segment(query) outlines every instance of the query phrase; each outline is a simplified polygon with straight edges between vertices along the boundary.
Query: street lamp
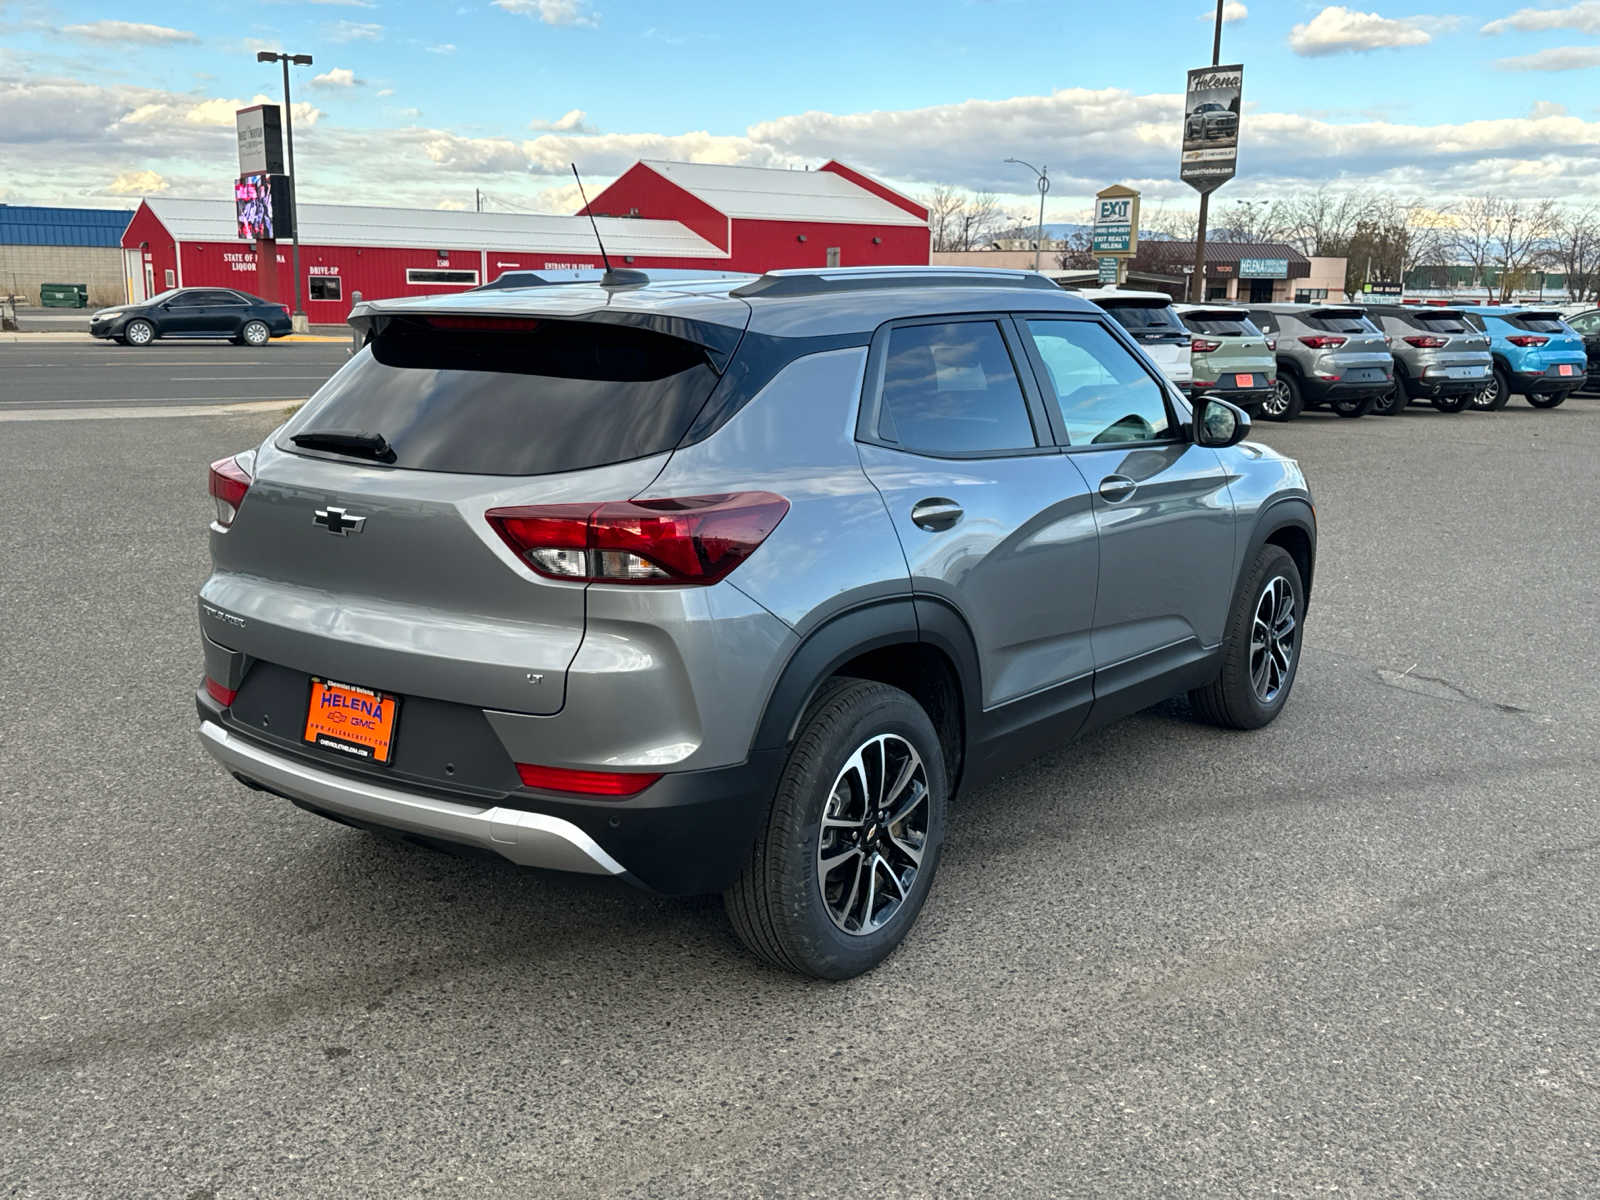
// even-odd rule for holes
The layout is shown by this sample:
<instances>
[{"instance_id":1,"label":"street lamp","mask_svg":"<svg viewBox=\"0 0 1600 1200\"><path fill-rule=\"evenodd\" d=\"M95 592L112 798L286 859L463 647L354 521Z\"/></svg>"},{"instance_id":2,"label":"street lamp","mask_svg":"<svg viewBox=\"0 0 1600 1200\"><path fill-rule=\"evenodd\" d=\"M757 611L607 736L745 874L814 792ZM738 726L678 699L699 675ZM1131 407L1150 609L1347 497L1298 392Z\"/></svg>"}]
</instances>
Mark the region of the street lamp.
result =
<instances>
[{"instance_id":1,"label":"street lamp","mask_svg":"<svg viewBox=\"0 0 1600 1200\"><path fill-rule=\"evenodd\" d=\"M1243 219L1246 223L1246 236L1237 240L1250 242L1255 240L1255 214L1257 210L1269 207L1271 202L1267 200L1245 200L1241 199L1233 201L1235 205L1243 208ZM1239 226L1235 225L1235 232L1239 232Z\"/></svg>"},{"instance_id":2,"label":"street lamp","mask_svg":"<svg viewBox=\"0 0 1600 1200\"><path fill-rule=\"evenodd\" d=\"M1035 267L1036 272L1041 269L1042 246L1044 239L1044 210L1045 196L1049 189L1048 168L1037 168L1023 160L1012 158L1006 158L1005 163L1025 166L1035 174L1039 198L1039 210L1038 233L1036 244Z\"/></svg>"},{"instance_id":3,"label":"street lamp","mask_svg":"<svg viewBox=\"0 0 1600 1200\"><path fill-rule=\"evenodd\" d=\"M313 62L312 56L265 51L259 51L256 56L259 63L281 62L284 93L284 120L286 137L292 235L292 266L294 282L295 314L303 325L305 318L302 297L299 247L299 226L297 206L297 181L295 176L292 125L292 108L289 71L290 65L310 66Z\"/></svg>"}]
</instances>

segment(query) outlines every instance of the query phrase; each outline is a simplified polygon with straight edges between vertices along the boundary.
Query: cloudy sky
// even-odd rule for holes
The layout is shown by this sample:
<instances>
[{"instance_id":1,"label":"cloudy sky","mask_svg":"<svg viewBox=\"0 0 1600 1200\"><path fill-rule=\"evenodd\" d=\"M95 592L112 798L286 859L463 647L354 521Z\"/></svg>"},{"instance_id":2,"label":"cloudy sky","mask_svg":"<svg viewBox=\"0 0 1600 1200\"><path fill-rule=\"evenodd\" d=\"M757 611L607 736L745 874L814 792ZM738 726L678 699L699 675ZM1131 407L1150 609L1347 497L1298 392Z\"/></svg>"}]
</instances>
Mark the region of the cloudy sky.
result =
<instances>
[{"instance_id":1,"label":"cloudy sky","mask_svg":"<svg viewBox=\"0 0 1600 1200\"><path fill-rule=\"evenodd\" d=\"M570 159L599 186L641 156L802 168L836 156L919 194L939 182L995 191L1021 209L1033 197L1031 177L1000 161L1011 155L1051 167L1050 219L1080 220L1088 194L1117 181L1156 197L1191 198L1176 176L1184 69L1209 62L1211 0L811 0L804 4L637 0L255 0L242 4L170 0L158 5L0 0L0 202L129 205L143 194L226 197L236 168L232 111L243 104L281 98L280 69L254 62L255 50L283 48L316 58L294 74L296 151L302 200L468 207L480 188L492 207L571 212ZM1288 0L1228 0L1222 61L1245 63L1241 171L1222 198L1270 197L1318 184L1374 180L1403 193L1432 196L1492 191L1600 202L1600 0L1522 8L1508 0L1381 0L1344 6Z\"/></svg>"}]
</instances>

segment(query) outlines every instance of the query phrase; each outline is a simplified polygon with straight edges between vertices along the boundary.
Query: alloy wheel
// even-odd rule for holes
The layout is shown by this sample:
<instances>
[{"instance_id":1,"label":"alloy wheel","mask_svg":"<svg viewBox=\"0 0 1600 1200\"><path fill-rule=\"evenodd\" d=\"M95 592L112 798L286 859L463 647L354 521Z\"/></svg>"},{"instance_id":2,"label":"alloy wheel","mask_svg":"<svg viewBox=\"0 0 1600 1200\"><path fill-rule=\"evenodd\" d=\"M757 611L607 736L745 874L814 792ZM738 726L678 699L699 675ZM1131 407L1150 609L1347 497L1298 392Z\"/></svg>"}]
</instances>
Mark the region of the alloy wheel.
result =
<instances>
[{"instance_id":1,"label":"alloy wheel","mask_svg":"<svg viewBox=\"0 0 1600 1200\"><path fill-rule=\"evenodd\" d=\"M1499 395L1499 384L1498 379L1492 376L1483 389L1472 396L1471 403L1474 408L1483 409L1492 409Z\"/></svg>"},{"instance_id":2,"label":"alloy wheel","mask_svg":"<svg viewBox=\"0 0 1600 1200\"><path fill-rule=\"evenodd\" d=\"M1287 384L1281 377L1274 381L1272 394L1261 402L1263 414L1272 417L1282 416L1288 410L1290 402Z\"/></svg>"},{"instance_id":3,"label":"alloy wheel","mask_svg":"<svg viewBox=\"0 0 1600 1200\"><path fill-rule=\"evenodd\" d=\"M1266 583L1255 607L1250 643L1250 676L1255 695L1264 704L1273 704L1283 690L1293 665L1298 638L1294 593L1288 580L1279 574Z\"/></svg>"},{"instance_id":4,"label":"alloy wheel","mask_svg":"<svg viewBox=\"0 0 1600 1200\"><path fill-rule=\"evenodd\" d=\"M864 936L880 930L896 916L912 891L927 842L929 815L927 770L919 754L906 739L894 734L880 734L866 741L852 753L832 785L822 818L817 847L817 875L824 905L835 926L847 935Z\"/></svg>"},{"instance_id":5,"label":"alloy wheel","mask_svg":"<svg viewBox=\"0 0 1600 1200\"><path fill-rule=\"evenodd\" d=\"M143 345L151 341L151 331L148 325L141 322L133 322L125 332L126 339L134 345Z\"/></svg>"},{"instance_id":6,"label":"alloy wheel","mask_svg":"<svg viewBox=\"0 0 1600 1200\"><path fill-rule=\"evenodd\" d=\"M268 332L265 326L258 322L252 322L246 325L244 332L244 339L250 346L262 346L268 341Z\"/></svg>"}]
</instances>

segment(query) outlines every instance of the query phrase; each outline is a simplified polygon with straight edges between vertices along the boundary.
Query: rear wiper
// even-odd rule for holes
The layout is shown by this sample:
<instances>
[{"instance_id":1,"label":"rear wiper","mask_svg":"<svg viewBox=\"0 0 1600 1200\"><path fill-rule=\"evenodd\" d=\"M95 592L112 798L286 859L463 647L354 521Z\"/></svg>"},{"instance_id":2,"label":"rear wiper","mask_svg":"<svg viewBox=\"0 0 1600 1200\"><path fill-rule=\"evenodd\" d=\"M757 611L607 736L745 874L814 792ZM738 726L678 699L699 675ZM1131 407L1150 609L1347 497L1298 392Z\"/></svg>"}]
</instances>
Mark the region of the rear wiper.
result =
<instances>
[{"instance_id":1,"label":"rear wiper","mask_svg":"<svg viewBox=\"0 0 1600 1200\"><path fill-rule=\"evenodd\" d=\"M307 449L325 450L358 457L362 457L385 463L396 462L396 454L383 435L375 432L330 430L309 432L293 435L291 440L295 445Z\"/></svg>"}]
</instances>

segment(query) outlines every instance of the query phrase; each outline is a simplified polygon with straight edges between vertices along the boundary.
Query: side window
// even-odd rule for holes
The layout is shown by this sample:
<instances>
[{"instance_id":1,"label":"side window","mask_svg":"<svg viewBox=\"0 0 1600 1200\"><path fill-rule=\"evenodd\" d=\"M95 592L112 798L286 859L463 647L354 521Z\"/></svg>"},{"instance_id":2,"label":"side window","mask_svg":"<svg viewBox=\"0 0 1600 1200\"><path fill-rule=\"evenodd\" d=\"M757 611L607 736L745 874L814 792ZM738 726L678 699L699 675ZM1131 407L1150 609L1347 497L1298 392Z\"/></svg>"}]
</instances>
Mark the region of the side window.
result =
<instances>
[{"instance_id":1,"label":"side window","mask_svg":"<svg viewBox=\"0 0 1600 1200\"><path fill-rule=\"evenodd\" d=\"M308 278L309 299L335 301L341 299L342 289L342 277L334 275L311 274Z\"/></svg>"},{"instance_id":2,"label":"side window","mask_svg":"<svg viewBox=\"0 0 1600 1200\"><path fill-rule=\"evenodd\" d=\"M999 326L991 321L967 321L944 324L897 327L889 332L876 435L907 450L938 454L1005 451L1034 448L1037 442L1017 373Z\"/></svg>"},{"instance_id":3,"label":"side window","mask_svg":"<svg viewBox=\"0 0 1600 1200\"><path fill-rule=\"evenodd\" d=\"M1478 314L1474 313L1467 313L1462 316L1470 326L1477 331L1484 332L1486 327L1482 317Z\"/></svg>"},{"instance_id":4,"label":"side window","mask_svg":"<svg viewBox=\"0 0 1600 1200\"><path fill-rule=\"evenodd\" d=\"M1571 319L1568 323L1577 331L1586 335L1600 332L1600 314L1590 313Z\"/></svg>"},{"instance_id":5,"label":"side window","mask_svg":"<svg viewBox=\"0 0 1600 1200\"><path fill-rule=\"evenodd\" d=\"M206 293L195 291L179 293L169 301L169 306L173 308L181 308L198 307L207 302L203 298Z\"/></svg>"},{"instance_id":6,"label":"side window","mask_svg":"<svg viewBox=\"0 0 1600 1200\"><path fill-rule=\"evenodd\" d=\"M1163 389L1128 350L1095 320L1028 320L1027 326L1043 361L1072 445L1106 444L1171 438L1175 433Z\"/></svg>"}]
</instances>

